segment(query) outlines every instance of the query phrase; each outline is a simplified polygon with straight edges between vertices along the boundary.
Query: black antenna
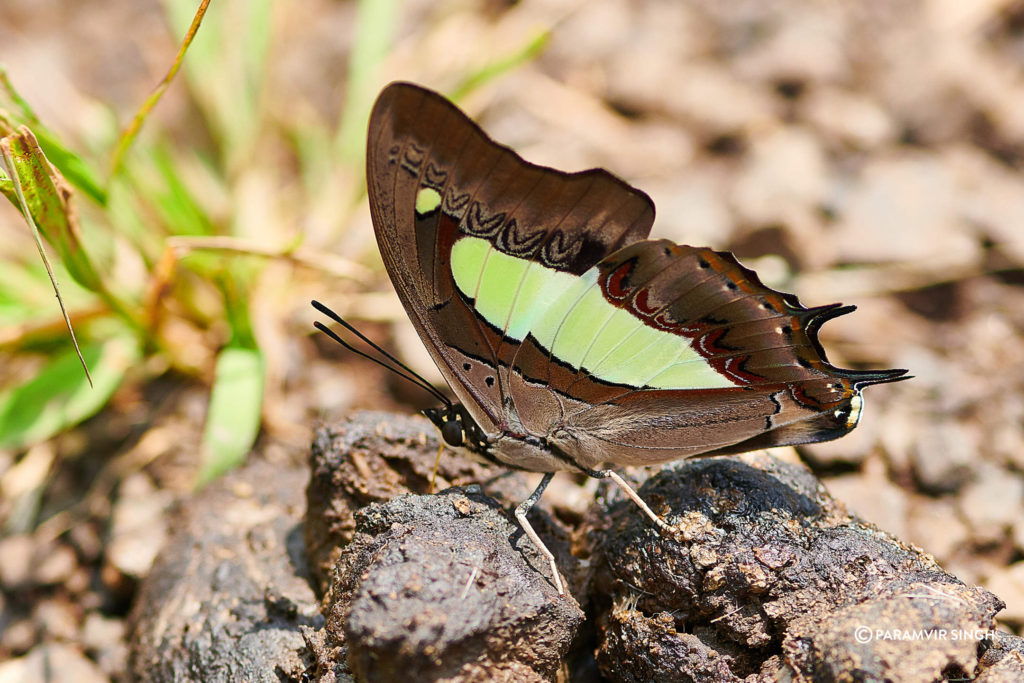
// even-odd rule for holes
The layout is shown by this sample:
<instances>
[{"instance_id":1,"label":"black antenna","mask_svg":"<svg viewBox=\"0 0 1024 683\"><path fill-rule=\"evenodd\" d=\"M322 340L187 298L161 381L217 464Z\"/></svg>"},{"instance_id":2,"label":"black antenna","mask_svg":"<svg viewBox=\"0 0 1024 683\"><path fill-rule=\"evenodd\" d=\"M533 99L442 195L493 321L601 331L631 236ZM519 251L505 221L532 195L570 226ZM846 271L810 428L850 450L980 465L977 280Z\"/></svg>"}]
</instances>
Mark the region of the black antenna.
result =
<instances>
[{"instance_id":1,"label":"black antenna","mask_svg":"<svg viewBox=\"0 0 1024 683\"><path fill-rule=\"evenodd\" d=\"M314 299L310 304L317 310L344 327L382 356L399 367L402 371L359 349L344 340L332 330L325 325L318 321L314 322L314 327L325 334L348 350L377 364L389 371L424 389L446 406L452 406L452 401L434 387L424 378L384 349L372 341L332 310Z\"/></svg>"}]
</instances>

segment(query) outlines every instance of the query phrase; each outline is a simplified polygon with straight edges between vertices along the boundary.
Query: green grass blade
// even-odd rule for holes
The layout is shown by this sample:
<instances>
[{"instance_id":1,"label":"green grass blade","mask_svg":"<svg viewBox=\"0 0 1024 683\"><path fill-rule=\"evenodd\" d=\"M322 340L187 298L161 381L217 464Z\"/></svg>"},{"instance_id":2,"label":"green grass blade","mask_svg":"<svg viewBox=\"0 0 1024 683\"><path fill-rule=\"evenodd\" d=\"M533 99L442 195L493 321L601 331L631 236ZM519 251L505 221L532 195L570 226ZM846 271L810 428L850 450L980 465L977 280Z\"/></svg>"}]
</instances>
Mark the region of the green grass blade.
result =
<instances>
[{"instance_id":1,"label":"green grass blade","mask_svg":"<svg viewBox=\"0 0 1024 683\"><path fill-rule=\"evenodd\" d=\"M261 141L259 130L261 123L261 96L267 84L266 68L272 30L273 0L222 0L211 5L203 21L203 30L196 34L183 67L188 86L211 131L220 151L222 164L229 174L251 160L251 155ZM194 10L194 0L162 0L170 24L176 29L183 25Z\"/></svg>"},{"instance_id":2,"label":"green grass blade","mask_svg":"<svg viewBox=\"0 0 1024 683\"><path fill-rule=\"evenodd\" d=\"M51 162L71 184L102 206L106 205L106 192L98 175L81 157L65 147L53 133L42 124L28 103L15 88L10 80L5 68L0 63L0 90L17 111L13 118L5 115L0 110L0 138L12 134L19 124L29 125L35 133L46 156Z\"/></svg>"},{"instance_id":3,"label":"green grass blade","mask_svg":"<svg viewBox=\"0 0 1024 683\"><path fill-rule=\"evenodd\" d=\"M55 275L43 245L40 231L30 211L15 163L12 149L11 138L0 139L0 157L2 157L4 168L12 180L13 188L18 200L19 207L29 228L37 248L38 253L44 265L51 283L74 348L85 373L86 378L91 387L93 383L87 363L82 354Z\"/></svg>"},{"instance_id":4,"label":"green grass blade","mask_svg":"<svg viewBox=\"0 0 1024 683\"><path fill-rule=\"evenodd\" d=\"M19 118L23 121L28 123L39 124L39 119L29 104L14 87L10 79L5 66L0 63L0 88L10 101L19 110Z\"/></svg>"},{"instance_id":5,"label":"green grass blade","mask_svg":"<svg viewBox=\"0 0 1024 683\"><path fill-rule=\"evenodd\" d=\"M376 80L378 67L390 50L398 13L398 0L360 0L357 11L355 41L349 63L349 77L344 105L336 141L336 149L342 161L359 167L365 150L366 128L377 85Z\"/></svg>"},{"instance_id":6,"label":"green grass blade","mask_svg":"<svg viewBox=\"0 0 1024 683\"><path fill-rule=\"evenodd\" d=\"M0 448L23 448L45 440L93 415L103 407L121 382L125 373L138 358L138 349L132 337L120 336L101 343L85 344L81 350L83 356L93 369L94 388L90 388L80 369L77 354L69 349L55 357L31 380L0 392Z\"/></svg>"},{"instance_id":7,"label":"green grass blade","mask_svg":"<svg viewBox=\"0 0 1024 683\"><path fill-rule=\"evenodd\" d=\"M51 302L53 294L52 285L48 280L44 270L40 278L40 271L24 261L12 259L0 259L0 329L24 324L36 318L39 314L40 293L44 291ZM0 341L4 336L0 334Z\"/></svg>"},{"instance_id":8,"label":"green grass blade","mask_svg":"<svg viewBox=\"0 0 1024 683\"><path fill-rule=\"evenodd\" d=\"M186 173L172 155L172 151L163 145L158 145L150 149L150 160L159 176L159 186L155 183L148 188L146 194L150 197L154 207L160 214L162 224L167 226L171 235L210 235L218 232L201 206L185 182Z\"/></svg>"},{"instance_id":9,"label":"green grass blade","mask_svg":"<svg viewBox=\"0 0 1024 683\"><path fill-rule=\"evenodd\" d=\"M44 264L27 254L16 258L0 259L0 345L11 342L17 336L18 327L44 324L53 321L54 291ZM69 311L96 306L96 299L94 295L78 286L59 262L52 264L57 281L61 283L61 294Z\"/></svg>"},{"instance_id":10,"label":"green grass blade","mask_svg":"<svg viewBox=\"0 0 1024 683\"><path fill-rule=\"evenodd\" d=\"M38 227L40 233L56 250L71 276L84 287L92 291L103 290L100 278L79 239L77 222L70 204L70 192L62 178L49 163L32 132L23 125L17 133L3 138L0 143L9 154L11 161L9 171L20 187L29 215ZM13 198L6 192L3 193L21 210L21 199L12 183Z\"/></svg>"},{"instance_id":11,"label":"green grass blade","mask_svg":"<svg viewBox=\"0 0 1024 683\"><path fill-rule=\"evenodd\" d=\"M243 462L254 442L259 431L264 384L264 355L257 349L228 347L221 352L217 361L215 378L202 443L202 461L198 484L202 486Z\"/></svg>"},{"instance_id":12,"label":"green grass blade","mask_svg":"<svg viewBox=\"0 0 1024 683\"><path fill-rule=\"evenodd\" d=\"M46 128L36 128L39 144L46 157L60 172L70 184L101 206L107 206L107 193L95 170L79 156L67 148Z\"/></svg>"},{"instance_id":13,"label":"green grass blade","mask_svg":"<svg viewBox=\"0 0 1024 683\"><path fill-rule=\"evenodd\" d=\"M449 95L450 99L457 101L461 99L477 88L507 72L535 58L542 52L549 42L551 35L550 30L544 29L535 34L519 51L492 61L465 78L461 82Z\"/></svg>"}]
</instances>

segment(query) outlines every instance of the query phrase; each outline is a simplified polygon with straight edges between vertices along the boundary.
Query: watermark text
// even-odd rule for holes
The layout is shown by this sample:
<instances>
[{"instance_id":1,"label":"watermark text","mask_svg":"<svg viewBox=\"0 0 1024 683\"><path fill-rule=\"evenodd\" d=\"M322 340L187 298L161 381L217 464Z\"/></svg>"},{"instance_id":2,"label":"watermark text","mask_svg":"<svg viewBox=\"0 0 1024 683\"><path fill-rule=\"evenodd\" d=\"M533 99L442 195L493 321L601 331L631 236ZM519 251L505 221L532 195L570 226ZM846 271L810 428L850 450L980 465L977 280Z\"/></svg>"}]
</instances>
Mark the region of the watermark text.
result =
<instances>
[{"instance_id":1,"label":"watermark text","mask_svg":"<svg viewBox=\"0 0 1024 683\"><path fill-rule=\"evenodd\" d=\"M972 641L993 640L996 636L996 631L987 629L950 629L944 628L922 629L880 629L862 625L855 629L854 635L858 643L867 643L873 641Z\"/></svg>"}]
</instances>

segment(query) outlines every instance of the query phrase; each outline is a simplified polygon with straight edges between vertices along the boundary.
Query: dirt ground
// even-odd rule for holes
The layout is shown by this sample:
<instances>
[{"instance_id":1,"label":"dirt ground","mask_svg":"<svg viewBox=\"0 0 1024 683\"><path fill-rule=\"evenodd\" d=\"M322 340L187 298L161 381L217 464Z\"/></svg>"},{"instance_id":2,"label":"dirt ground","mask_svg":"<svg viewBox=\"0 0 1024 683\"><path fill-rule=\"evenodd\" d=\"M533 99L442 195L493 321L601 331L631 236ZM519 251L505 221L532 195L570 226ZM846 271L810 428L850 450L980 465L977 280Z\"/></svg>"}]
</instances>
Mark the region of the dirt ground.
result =
<instances>
[{"instance_id":1,"label":"dirt ground","mask_svg":"<svg viewBox=\"0 0 1024 683\"><path fill-rule=\"evenodd\" d=\"M732 251L770 286L796 293L804 304L855 303L859 310L825 325L822 338L831 362L845 368L909 368L913 380L867 389L865 417L853 434L837 442L798 448L800 455L852 511L926 551L965 582L986 587L1007 602L999 627L1020 635L1024 614L1024 106L1024 3L1005 0L866 0L856 3L789 1L538 0L469 2L412 0L399 4L393 44L376 77L381 85L400 77L449 92L472 73L550 31L540 55L476 88L460 103L491 135L532 161L568 170L604 166L650 194L659 210L653 236ZM121 387L103 412L69 432L25 451L0 453L0 663L0 682L21 680L45 661L59 662L62 680L118 680L126 668L125 617L166 533L166 510L191 491L209 389L201 381L171 373ZM308 245L364 263L373 274L354 284L272 265L277 278L251 295L260 308L257 336L267 350L269 378L257 456L284 463L305 459L313 427L366 407L410 411L429 405L428 398L310 334L314 296L365 320L367 332L439 382L381 270L364 202L340 232L326 231L315 213L303 213L277 195L299 178L284 164L264 192L291 229L308 232ZM158 2L5 0L0 6L0 62L45 121L73 141L95 139L96 120L113 116L123 125L167 69L177 47ZM356 15L354 3L314 0L276 6L266 88L268 118L280 128L339 118ZM155 114L184 147L205 143L186 123L193 120L187 94L176 83ZM15 211L0 206L3 254L32 248ZM270 150L263 161L274 165L282 156Z\"/></svg>"}]
</instances>

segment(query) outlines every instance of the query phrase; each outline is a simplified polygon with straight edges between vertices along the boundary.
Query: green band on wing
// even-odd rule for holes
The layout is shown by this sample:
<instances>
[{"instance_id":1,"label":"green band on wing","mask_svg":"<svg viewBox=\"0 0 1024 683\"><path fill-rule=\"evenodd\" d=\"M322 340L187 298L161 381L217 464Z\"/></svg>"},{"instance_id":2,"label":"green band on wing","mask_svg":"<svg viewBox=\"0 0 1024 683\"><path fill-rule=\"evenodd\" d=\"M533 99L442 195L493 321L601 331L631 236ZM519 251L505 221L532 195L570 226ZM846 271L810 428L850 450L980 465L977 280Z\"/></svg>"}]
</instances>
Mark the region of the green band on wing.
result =
<instances>
[{"instance_id":1,"label":"green band on wing","mask_svg":"<svg viewBox=\"0 0 1024 683\"><path fill-rule=\"evenodd\" d=\"M716 371L679 336L647 326L626 310L615 307L605 299L597 282L596 267L578 277L503 253L483 238L462 237L452 246L451 265L456 285L463 294L473 299L476 310L487 322L504 331L507 337L520 341L530 334L559 361L608 382L633 386L663 389L686 389L732 387L736 385Z\"/></svg>"},{"instance_id":2,"label":"green band on wing","mask_svg":"<svg viewBox=\"0 0 1024 683\"><path fill-rule=\"evenodd\" d=\"M510 256L497 250L486 240L481 238L463 237L454 243L451 254L451 265L456 284L462 293L474 299L476 309L489 323L505 331L506 336L517 341L524 339L538 317L556 301L578 278L569 274L543 267L539 264Z\"/></svg>"}]
</instances>

